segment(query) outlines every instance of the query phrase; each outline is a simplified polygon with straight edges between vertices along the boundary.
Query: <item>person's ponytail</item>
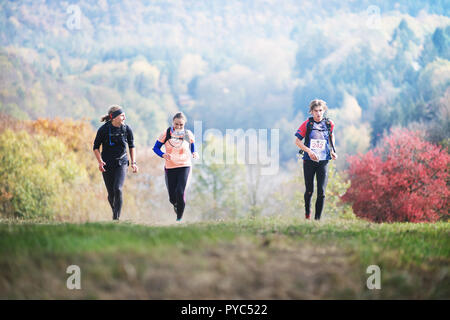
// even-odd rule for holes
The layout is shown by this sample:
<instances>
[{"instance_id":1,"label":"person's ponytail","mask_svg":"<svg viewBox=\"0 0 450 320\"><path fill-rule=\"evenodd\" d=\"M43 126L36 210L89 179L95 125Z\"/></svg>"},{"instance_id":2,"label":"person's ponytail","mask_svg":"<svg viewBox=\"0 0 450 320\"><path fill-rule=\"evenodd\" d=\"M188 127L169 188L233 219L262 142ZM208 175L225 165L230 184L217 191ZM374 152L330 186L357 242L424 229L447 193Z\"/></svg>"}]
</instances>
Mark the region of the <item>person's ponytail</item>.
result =
<instances>
[{"instance_id":1,"label":"person's ponytail","mask_svg":"<svg viewBox=\"0 0 450 320\"><path fill-rule=\"evenodd\" d=\"M110 115L109 114L105 114L107 115L102 116L100 120L102 122L106 122L110 119Z\"/></svg>"},{"instance_id":2,"label":"person's ponytail","mask_svg":"<svg viewBox=\"0 0 450 320\"><path fill-rule=\"evenodd\" d=\"M113 105L109 107L108 114L107 114L101 117L100 120L102 122L106 122L111 120L111 114L116 111L122 108L118 105Z\"/></svg>"}]
</instances>

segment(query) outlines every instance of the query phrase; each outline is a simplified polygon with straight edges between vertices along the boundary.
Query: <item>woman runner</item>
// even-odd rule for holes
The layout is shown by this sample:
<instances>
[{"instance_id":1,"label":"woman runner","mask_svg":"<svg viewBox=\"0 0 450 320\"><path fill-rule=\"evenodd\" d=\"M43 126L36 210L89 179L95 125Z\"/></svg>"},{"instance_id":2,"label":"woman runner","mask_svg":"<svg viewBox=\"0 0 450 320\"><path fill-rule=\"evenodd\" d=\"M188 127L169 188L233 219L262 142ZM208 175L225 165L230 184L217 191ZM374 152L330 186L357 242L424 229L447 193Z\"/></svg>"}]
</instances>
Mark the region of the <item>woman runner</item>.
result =
<instances>
[{"instance_id":1,"label":"woman runner","mask_svg":"<svg viewBox=\"0 0 450 320\"><path fill-rule=\"evenodd\" d=\"M169 196L169 200L172 205L177 216L177 221L181 221L184 211L186 203L185 192L188 185L191 172L191 153L193 158L198 159L198 154L195 150L195 139L193 133L185 128L187 120L184 114L180 112L173 117L173 125L160 134L153 148L154 152L160 157L165 159L165 180ZM160 150L163 145L165 146L165 153Z\"/></svg>"},{"instance_id":2,"label":"woman runner","mask_svg":"<svg viewBox=\"0 0 450 320\"><path fill-rule=\"evenodd\" d=\"M103 176L104 181L108 194L108 200L113 213L113 220L119 220L123 203L122 190L127 170L129 163L126 148L128 144L131 160L131 166L135 174L138 170L136 159L136 154L133 133L130 127L125 124L125 114L120 106L114 105L109 108L108 114L102 117L100 122L107 122L99 128L94 142L93 149L96 158L98 162L98 167ZM102 145L102 152L98 151Z\"/></svg>"}]
</instances>

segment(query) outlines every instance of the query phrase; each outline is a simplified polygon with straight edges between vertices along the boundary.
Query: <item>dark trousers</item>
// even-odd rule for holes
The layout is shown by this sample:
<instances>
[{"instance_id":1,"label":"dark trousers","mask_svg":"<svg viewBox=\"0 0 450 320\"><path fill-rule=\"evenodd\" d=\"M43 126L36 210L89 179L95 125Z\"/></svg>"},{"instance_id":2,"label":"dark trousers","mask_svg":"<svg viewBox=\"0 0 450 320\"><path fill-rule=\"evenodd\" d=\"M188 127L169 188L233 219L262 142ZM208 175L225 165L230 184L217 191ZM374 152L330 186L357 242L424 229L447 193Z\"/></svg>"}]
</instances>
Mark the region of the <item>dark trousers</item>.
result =
<instances>
[{"instance_id":1,"label":"dark trousers","mask_svg":"<svg viewBox=\"0 0 450 320\"><path fill-rule=\"evenodd\" d=\"M105 184L108 194L108 200L112 209L113 215L113 220L119 220L123 201L122 190L127 170L127 165L123 165L112 168L105 167L106 171L102 173Z\"/></svg>"},{"instance_id":2,"label":"dark trousers","mask_svg":"<svg viewBox=\"0 0 450 320\"><path fill-rule=\"evenodd\" d=\"M171 204L175 206L176 211L178 220L182 218L184 211L186 202L185 197L185 191L189 176L191 167L181 167L179 168L165 169L165 180L169 195L169 200Z\"/></svg>"},{"instance_id":3,"label":"dark trousers","mask_svg":"<svg viewBox=\"0 0 450 320\"><path fill-rule=\"evenodd\" d=\"M306 216L310 216L310 210L311 200L314 190L314 175L317 179L317 197L315 205L315 219L318 220L320 219L324 204L325 196L325 191L327 183L328 177L327 170L328 160L316 162L311 160L304 160L303 163L304 176L306 189L304 196L305 204L305 212Z\"/></svg>"}]
</instances>

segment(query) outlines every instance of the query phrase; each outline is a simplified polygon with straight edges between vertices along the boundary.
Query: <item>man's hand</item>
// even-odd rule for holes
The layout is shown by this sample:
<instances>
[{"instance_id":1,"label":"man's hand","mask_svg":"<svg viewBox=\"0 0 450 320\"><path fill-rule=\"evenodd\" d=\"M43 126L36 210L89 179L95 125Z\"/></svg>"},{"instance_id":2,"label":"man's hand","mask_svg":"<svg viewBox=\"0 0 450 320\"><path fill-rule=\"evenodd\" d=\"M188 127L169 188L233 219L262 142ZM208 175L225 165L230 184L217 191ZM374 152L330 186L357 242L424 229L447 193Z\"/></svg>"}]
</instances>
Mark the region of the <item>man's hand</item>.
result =
<instances>
[{"instance_id":1,"label":"man's hand","mask_svg":"<svg viewBox=\"0 0 450 320\"><path fill-rule=\"evenodd\" d=\"M164 153L163 156L164 159L167 160L171 160L171 158L172 158L170 154L166 153Z\"/></svg>"},{"instance_id":2,"label":"man's hand","mask_svg":"<svg viewBox=\"0 0 450 320\"><path fill-rule=\"evenodd\" d=\"M338 156L335 152L331 151L330 153L333 160L335 160L339 157Z\"/></svg>"},{"instance_id":3,"label":"man's hand","mask_svg":"<svg viewBox=\"0 0 450 320\"><path fill-rule=\"evenodd\" d=\"M131 165L131 167L133 171L133 173L137 173L139 169L138 168L137 163L136 165L135 163Z\"/></svg>"},{"instance_id":4,"label":"man's hand","mask_svg":"<svg viewBox=\"0 0 450 320\"><path fill-rule=\"evenodd\" d=\"M309 150L308 154L311 160L316 161L320 160L319 159L317 155L311 150Z\"/></svg>"},{"instance_id":5,"label":"man's hand","mask_svg":"<svg viewBox=\"0 0 450 320\"><path fill-rule=\"evenodd\" d=\"M199 154L197 152L193 152L192 155L194 159L199 159Z\"/></svg>"}]
</instances>

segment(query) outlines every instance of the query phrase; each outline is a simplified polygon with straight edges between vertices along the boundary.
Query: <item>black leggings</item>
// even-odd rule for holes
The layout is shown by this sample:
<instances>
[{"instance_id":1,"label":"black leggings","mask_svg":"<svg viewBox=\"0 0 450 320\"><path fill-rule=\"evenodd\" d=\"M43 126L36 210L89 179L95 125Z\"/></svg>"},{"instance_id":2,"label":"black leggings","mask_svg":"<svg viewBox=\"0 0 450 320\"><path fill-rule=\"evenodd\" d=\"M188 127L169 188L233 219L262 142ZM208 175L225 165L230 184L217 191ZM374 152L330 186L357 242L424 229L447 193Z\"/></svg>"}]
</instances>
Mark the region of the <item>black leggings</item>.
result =
<instances>
[{"instance_id":1,"label":"black leggings","mask_svg":"<svg viewBox=\"0 0 450 320\"><path fill-rule=\"evenodd\" d=\"M123 201L122 190L127 170L127 165L124 165L113 168L105 167L106 171L102 173L105 184L107 189L108 195L108 200L112 209L113 215L113 220L119 220Z\"/></svg>"},{"instance_id":2,"label":"black leggings","mask_svg":"<svg viewBox=\"0 0 450 320\"><path fill-rule=\"evenodd\" d=\"M169 200L171 204L175 206L177 215L177 219L181 219L183 215L185 207L186 202L185 197L185 191L189 176L191 167L181 167L179 168L165 169L165 180L169 195Z\"/></svg>"},{"instance_id":3,"label":"black leggings","mask_svg":"<svg viewBox=\"0 0 450 320\"><path fill-rule=\"evenodd\" d=\"M306 189L304 196L305 204L305 213L308 217L310 214L310 210L311 200L314 190L314 175L318 176L317 177L317 191L318 193L315 205L315 219L318 220L320 219L324 204L325 196L325 191L327 183L328 177L327 170L328 160L317 162L310 160L304 160L303 163L304 176Z\"/></svg>"}]
</instances>

